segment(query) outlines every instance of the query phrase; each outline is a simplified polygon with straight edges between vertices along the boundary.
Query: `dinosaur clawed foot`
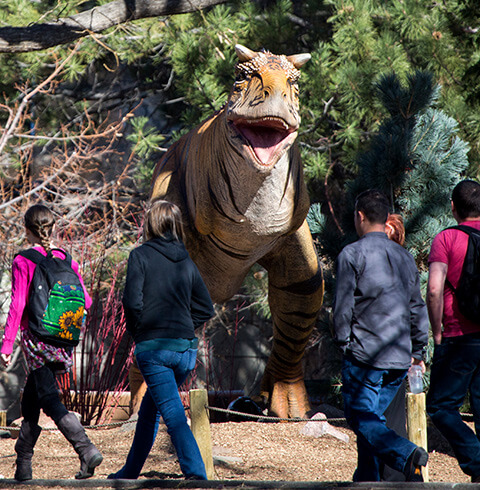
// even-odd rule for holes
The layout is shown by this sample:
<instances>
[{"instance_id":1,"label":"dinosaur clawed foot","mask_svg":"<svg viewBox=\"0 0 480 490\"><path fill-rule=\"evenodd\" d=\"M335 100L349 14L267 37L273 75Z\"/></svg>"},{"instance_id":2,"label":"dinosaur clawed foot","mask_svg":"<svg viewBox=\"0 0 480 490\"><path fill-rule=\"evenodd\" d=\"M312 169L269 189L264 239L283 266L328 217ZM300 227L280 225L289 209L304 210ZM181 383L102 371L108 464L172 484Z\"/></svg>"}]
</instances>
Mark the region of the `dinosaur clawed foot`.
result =
<instances>
[{"instance_id":1,"label":"dinosaur clawed foot","mask_svg":"<svg viewBox=\"0 0 480 490\"><path fill-rule=\"evenodd\" d=\"M275 381L269 392L262 391L261 396L266 399L269 409L269 414L275 416L283 418L305 418L310 407L306 390L303 380L299 380L294 382Z\"/></svg>"}]
</instances>

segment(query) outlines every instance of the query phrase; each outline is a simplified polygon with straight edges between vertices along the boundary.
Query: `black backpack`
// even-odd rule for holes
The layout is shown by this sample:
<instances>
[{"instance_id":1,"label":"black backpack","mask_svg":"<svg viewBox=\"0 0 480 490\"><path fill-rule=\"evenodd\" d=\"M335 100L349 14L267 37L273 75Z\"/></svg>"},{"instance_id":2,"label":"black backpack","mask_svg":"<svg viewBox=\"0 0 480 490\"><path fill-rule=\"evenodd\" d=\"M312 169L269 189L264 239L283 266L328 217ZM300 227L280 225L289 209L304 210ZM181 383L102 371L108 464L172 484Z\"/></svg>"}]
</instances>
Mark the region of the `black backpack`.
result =
<instances>
[{"instance_id":1,"label":"black backpack","mask_svg":"<svg viewBox=\"0 0 480 490\"><path fill-rule=\"evenodd\" d=\"M46 256L33 249L28 249L18 254L37 264L32 281L27 303L28 323L31 332L40 340L58 347L73 347L78 345L79 341L85 308L85 296L83 288L78 276L72 268L72 258L68 253L60 249L54 249L60 251L65 258L54 257L51 249Z\"/></svg>"},{"instance_id":2,"label":"black backpack","mask_svg":"<svg viewBox=\"0 0 480 490\"><path fill-rule=\"evenodd\" d=\"M459 230L469 235L468 245L459 282L456 289L449 283L455 294L460 312L467 318L476 324L480 324L480 230L464 225L460 225L449 228Z\"/></svg>"}]
</instances>

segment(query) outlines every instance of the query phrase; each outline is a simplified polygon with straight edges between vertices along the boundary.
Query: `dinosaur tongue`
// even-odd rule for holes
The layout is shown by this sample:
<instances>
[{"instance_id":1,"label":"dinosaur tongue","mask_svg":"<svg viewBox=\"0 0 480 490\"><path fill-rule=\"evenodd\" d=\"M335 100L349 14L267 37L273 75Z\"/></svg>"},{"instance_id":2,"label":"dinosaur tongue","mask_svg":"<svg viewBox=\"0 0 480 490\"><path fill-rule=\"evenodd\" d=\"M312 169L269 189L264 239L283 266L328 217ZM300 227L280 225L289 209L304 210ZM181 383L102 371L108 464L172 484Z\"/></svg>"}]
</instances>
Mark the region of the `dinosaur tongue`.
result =
<instances>
[{"instance_id":1,"label":"dinosaur tongue","mask_svg":"<svg viewBox=\"0 0 480 490\"><path fill-rule=\"evenodd\" d=\"M277 151L283 147L291 138L287 138L292 134L287 131L280 131L277 129L267 127L255 126L250 127L243 125L240 128L242 134L248 141L258 159L263 165L267 165L272 159Z\"/></svg>"}]
</instances>

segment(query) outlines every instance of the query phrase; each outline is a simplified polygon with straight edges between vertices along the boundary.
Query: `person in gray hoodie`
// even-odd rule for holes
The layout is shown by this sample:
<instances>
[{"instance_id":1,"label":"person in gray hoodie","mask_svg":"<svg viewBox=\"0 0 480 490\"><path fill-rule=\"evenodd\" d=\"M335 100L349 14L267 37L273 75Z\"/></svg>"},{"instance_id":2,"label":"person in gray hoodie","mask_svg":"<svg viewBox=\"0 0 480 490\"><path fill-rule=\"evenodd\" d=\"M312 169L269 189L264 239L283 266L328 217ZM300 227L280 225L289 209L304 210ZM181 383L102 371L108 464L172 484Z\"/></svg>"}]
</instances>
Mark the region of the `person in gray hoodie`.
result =
<instances>
[{"instance_id":1,"label":"person in gray hoodie","mask_svg":"<svg viewBox=\"0 0 480 490\"><path fill-rule=\"evenodd\" d=\"M160 419L162 417L177 453L180 466L186 479L207 480L205 468L198 446L188 425L183 405L177 389L186 379L195 366L198 342L195 336L195 329L201 326L214 315L214 310L209 293L196 266L190 257L183 243L183 232L180 209L172 203L161 200L153 200L147 213L144 228L144 243L130 253L123 299L127 330L135 341L135 355L138 366L147 385L147 390L140 407L134 439L125 464L119 471L108 476L109 479L134 479L138 477L155 440Z\"/></svg>"},{"instance_id":2,"label":"person in gray hoodie","mask_svg":"<svg viewBox=\"0 0 480 490\"><path fill-rule=\"evenodd\" d=\"M344 248L337 258L337 280L333 317L336 341L344 353L342 371L342 390L346 420L357 435L358 457L357 467L353 477L353 481L380 481L379 462L383 463L396 470L404 473L406 481L423 481L421 467L426 465L428 458L427 452L387 427L384 412L394 397L403 381L411 364L419 364L424 372L423 353L428 341L428 318L426 306L421 296L418 271L413 257L401 246L388 238L385 232L385 224L389 215L389 201L380 191L370 190L358 195L355 208L355 227L360 239Z\"/></svg>"}]
</instances>

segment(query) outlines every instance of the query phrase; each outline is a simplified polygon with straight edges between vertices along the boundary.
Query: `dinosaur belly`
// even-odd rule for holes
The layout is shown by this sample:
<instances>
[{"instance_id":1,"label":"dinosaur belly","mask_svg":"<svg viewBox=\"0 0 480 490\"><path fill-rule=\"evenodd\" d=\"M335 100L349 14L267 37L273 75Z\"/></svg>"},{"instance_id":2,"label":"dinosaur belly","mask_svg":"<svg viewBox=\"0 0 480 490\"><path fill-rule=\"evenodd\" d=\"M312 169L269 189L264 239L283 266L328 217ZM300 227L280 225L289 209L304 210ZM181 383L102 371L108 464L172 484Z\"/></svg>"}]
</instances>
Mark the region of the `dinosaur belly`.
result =
<instances>
[{"instance_id":1,"label":"dinosaur belly","mask_svg":"<svg viewBox=\"0 0 480 490\"><path fill-rule=\"evenodd\" d=\"M294 218L294 208L290 194L294 192L288 188L285 192L272 193L272 189L262 189L255 197L244 213L242 217L234 221L230 220L223 216L218 215L215 220L214 231L201 237L201 243L194 258L201 272L207 276L206 281L214 301L221 302L225 301L234 295L240 287L246 274L253 264L269 253L286 236L295 231L297 227Z\"/></svg>"}]
</instances>

